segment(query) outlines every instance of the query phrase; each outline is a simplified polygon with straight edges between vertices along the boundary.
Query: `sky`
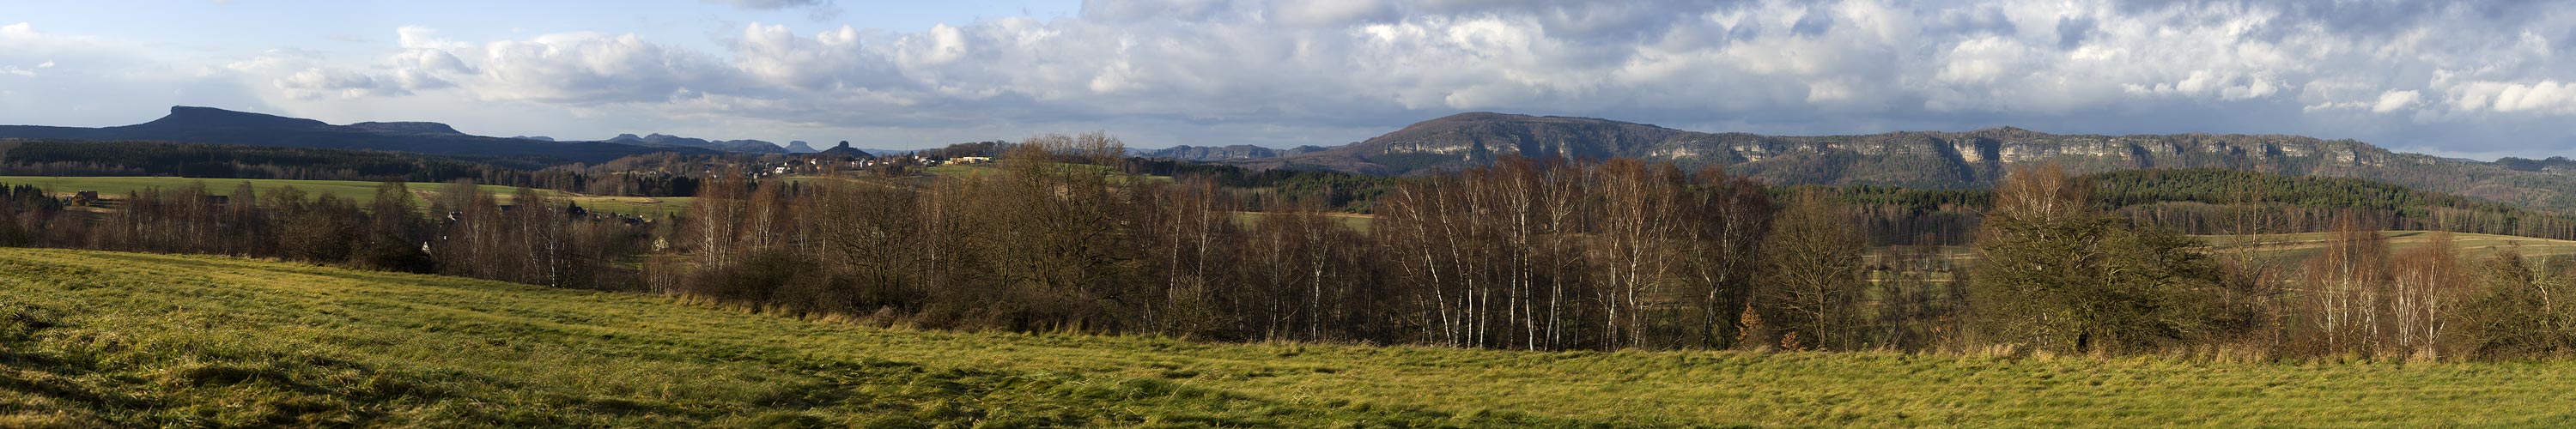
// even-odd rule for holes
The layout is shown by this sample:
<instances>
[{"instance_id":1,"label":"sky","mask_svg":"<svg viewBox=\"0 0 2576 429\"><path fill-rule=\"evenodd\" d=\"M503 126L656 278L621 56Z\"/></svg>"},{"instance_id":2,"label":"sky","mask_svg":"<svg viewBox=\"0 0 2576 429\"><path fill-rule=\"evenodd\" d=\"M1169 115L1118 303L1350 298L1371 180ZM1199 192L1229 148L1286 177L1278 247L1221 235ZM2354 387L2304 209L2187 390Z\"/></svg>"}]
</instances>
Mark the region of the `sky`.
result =
<instances>
[{"instance_id":1,"label":"sky","mask_svg":"<svg viewBox=\"0 0 2576 429\"><path fill-rule=\"evenodd\" d=\"M180 104L348 122L409 120L446 122L470 134L600 139L623 133L661 133L715 139L850 141L859 147L905 149L1054 133L1106 131L1137 147L1248 144L1276 147L1346 144L1449 113L1477 111L1597 117L1700 131L1811 135L2018 127L2054 133L2248 133L2357 139L2393 149L2467 158L2576 156L2576 1L1852 1L1192 0L984 1L724 0L384 2L227 0L103 2L0 0L0 124L111 126L150 121Z\"/></svg>"}]
</instances>

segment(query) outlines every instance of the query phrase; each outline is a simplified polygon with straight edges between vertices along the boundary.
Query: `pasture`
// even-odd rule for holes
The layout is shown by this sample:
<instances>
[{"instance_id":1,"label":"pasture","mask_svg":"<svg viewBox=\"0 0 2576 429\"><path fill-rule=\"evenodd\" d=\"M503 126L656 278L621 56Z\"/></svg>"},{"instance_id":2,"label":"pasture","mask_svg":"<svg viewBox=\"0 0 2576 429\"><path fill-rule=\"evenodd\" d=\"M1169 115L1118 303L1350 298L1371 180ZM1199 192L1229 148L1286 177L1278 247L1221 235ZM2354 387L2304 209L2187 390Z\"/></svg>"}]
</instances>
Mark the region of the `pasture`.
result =
<instances>
[{"instance_id":1,"label":"pasture","mask_svg":"<svg viewBox=\"0 0 2576 429\"><path fill-rule=\"evenodd\" d=\"M1546 352L1308 344L1221 344L1166 338L914 330L726 309L657 295L562 290L460 278L362 271L245 259L45 249L0 249L0 427L187 426L413 426L832 427L1040 426L1259 427L1725 426L1998 427L2123 426L2475 427L2576 425L2575 363L2406 363L2359 361L2229 362L2179 356L2126 358L1707 351Z\"/></svg>"}]
</instances>

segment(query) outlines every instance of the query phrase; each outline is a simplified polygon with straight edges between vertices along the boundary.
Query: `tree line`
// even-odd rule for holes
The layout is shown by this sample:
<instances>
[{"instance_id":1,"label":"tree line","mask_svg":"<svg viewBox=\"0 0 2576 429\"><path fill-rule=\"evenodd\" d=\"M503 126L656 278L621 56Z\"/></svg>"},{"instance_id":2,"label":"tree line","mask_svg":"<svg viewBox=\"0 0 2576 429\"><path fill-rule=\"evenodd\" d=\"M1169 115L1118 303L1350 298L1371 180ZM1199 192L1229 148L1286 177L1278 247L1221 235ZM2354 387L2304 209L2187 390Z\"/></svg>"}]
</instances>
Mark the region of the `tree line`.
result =
<instances>
[{"instance_id":1,"label":"tree line","mask_svg":"<svg viewBox=\"0 0 2576 429\"><path fill-rule=\"evenodd\" d=\"M424 209L404 181L384 181L368 203L331 194L314 195L288 185L261 195L246 181L224 196L210 195L204 181L177 188L138 190L94 207L73 207L33 186L0 187L0 245L75 248L138 252L212 254L278 259L393 271L446 274L558 287L594 289L630 289L638 281L633 270L616 266L644 252L653 225L640 219L596 216L535 189L521 188L509 195L497 195L464 182L449 186Z\"/></svg>"},{"instance_id":2,"label":"tree line","mask_svg":"<svg viewBox=\"0 0 2576 429\"><path fill-rule=\"evenodd\" d=\"M2144 224L2100 204L2102 184L2052 168L2018 168L1990 197L1965 259L1930 246L1871 246L1862 225L1869 211L1819 187L1783 194L1744 177L1632 160L1590 163L1512 158L1449 175L1402 179L1388 189L1365 228L1338 221L1314 205L1241 213L1243 203L1206 178L1159 182L1107 173L1118 151L1113 138L1094 136L1039 138L1013 149L1000 172L912 188L863 183L807 189L768 183L716 186L750 190L742 195L709 195L680 228L688 239L646 268L661 290L797 314L834 314L938 328L1135 333L1246 341L1338 341L1511 349L1738 348L1809 350L1972 350L1995 347L2062 353L2142 353L2180 350L2277 356L2443 358L2552 356L2569 350L2567 315L2549 303L2565 270L2531 267L2516 255L2466 262L2450 244L2423 245L2392 256L2438 268L2316 257L2296 265L2247 254L2214 255L2181 231ZM2336 216L2350 240L2381 240L2365 209ZM2468 265L2487 275L2471 282L2442 278Z\"/></svg>"},{"instance_id":3,"label":"tree line","mask_svg":"<svg viewBox=\"0 0 2576 429\"><path fill-rule=\"evenodd\" d=\"M525 188L505 198L461 185L436 193L423 210L400 181L387 182L370 203L283 190L256 197L240 188L231 202L206 198L203 186L135 193L104 212L84 212L27 187L0 188L5 244L267 257L548 285L664 293L788 314L947 329L1164 335L1228 341L1319 341L1529 350L1712 349L1971 351L2121 354L2177 352L2430 359L2554 357L2576 350L2576 307L2555 305L2576 283L2564 258L2536 263L2507 249L2476 259L2441 239L2403 249L2389 243L2368 208L2344 210L2322 243L2273 243L2298 257L2249 252L2215 253L2180 231L2140 222L2101 203L2106 185L2050 167L2017 167L1989 194L1966 248L1871 244L1871 207L1829 188L1778 189L1724 171L1626 159L1592 162L1511 158L1450 174L1393 180L1365 224L1331 211L1318 198L1261 206L1209 176L1165 178L1131 174L1122 143L1104 134L1038 137L1007 147L998 169L925 182L846 177L794 181L754 179L738 170L714 174L688 213L647 223L591 216Z\"/></svg>"},{"instance_id":4,"label":"tree line","mask_svg":"<svg viewBox=\"0 0 2576 429\"><path fill-rule=\"evenodd\" d=\"M687 172L641 168L637 165L661 165L661 160L682 158L710 162L719 156L684 157L667 153L630 156L594 166L545 157L506 157L423 154L379 151L139 141L0 140L0 175L29 176L169 176L208 179L267 179L375 181L389 178L432 183L464 180L489 185L527 187L604 195L663 197L693 195L700 178Z\"/></svg>"},{"instance_id":5,"label":"tree line","mask_svg":"<svg viewBox=\"0 0 2576 429\"><path fill-rule=\"evenodd\" d=\"M2353 178L2288 176L2236 170L2196 168L2180 169L2123 170L2083 176L2094 204L2136 223L2171 228L2184 233L2218 235L2298 233L2331 231L2347 218L2392 230L2430 230L2576 240L2576 217ZM1865 212L1862 226L1875 245L1906 244L1966 245L1994 205L1995 189L1931 189L1868 185L1823 188L1829 193ZM1799 191L1803 186L1776 188L1775 196Z\"/></svg>"}]
</instances>

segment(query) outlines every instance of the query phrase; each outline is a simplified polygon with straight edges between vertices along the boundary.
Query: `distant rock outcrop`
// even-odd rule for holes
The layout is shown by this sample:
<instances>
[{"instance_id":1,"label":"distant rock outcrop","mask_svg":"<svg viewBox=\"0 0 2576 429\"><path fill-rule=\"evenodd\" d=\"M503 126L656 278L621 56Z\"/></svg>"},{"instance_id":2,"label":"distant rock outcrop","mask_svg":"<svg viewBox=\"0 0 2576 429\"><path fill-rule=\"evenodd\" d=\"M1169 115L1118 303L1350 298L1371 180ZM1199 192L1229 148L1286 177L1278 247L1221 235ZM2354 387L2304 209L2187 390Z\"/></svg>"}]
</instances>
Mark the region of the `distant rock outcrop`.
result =
<instances>
[{"instance_id":1,"label":"distant rock outcrop","mask_svg":"<svg viewBox=\"0 0 2576 429\"><path fill-rule=\"evenodd\" d=\"M1139 156L1177 159L1195 161L1209 161L1266 158L1289 156L1326 150L1326 148L1315 146L1302 146L1291 149L1277 149L1248 145L1233 145L1218 147L1210 147L1182 145L1164 149L1140 151Z\"/></svg>"},{"instance_id":2,"label":"distant rock outcrop","mask_svg":"<svg viewBox=\"0 0 2576 429\"><path fill-rule=\"evenodd\" d=\"M2216 168L2298 175L2366 178L2428 191L2461 194L2495 201L2544 207L2576 208L2576 166L2545 160L2507 160L2502 164L2394 152L2361 142L2288 135L2185 134L2163 135L2059 135L2005 126L1965 132L1905 132L1836 136L1776 136L1741 133L1705 133L1603 119L1476 112L1436 118L1354 144L1307 153L1255 158L1211 158L1215 161L1255 168L1322 169L1375 174L1410 174L1486 166L1507 155L1575 159L1633 158L1673 162L1687 168L1716 167L1776 184L1886 185L1932 188L1974 188L1994 185L2013 164L2056 163L2079 173L2148 168ZM1175 151L1171 157L1233 155L1225 151Z\"/></svg>"},{"instance_id":3,"label":"distant rock outcrop","mask_svg":"<svg viewBox=\"0 0 2576 429\"><path fill-rule=\"evenodd\" d=\"M874 156L867 152L859 149L853 148L849 142L845 141L841 141L835 147L818 152L822 155L864 158L869 158Z\"/></svg>"},{"instance_id":4,"label":"distant rock outcrop","mask_svg":"<svg viewBox=\"0 0 2576 429\"><path fill-rule=\"evenodd\" d=\"M433 122L361 122L348 125L349 127L392 132L451 134L464 135L447 124Z\"/></svg>"},{"instance_id":5,"label":"distant rock outcrop","mask_svg":"<svg viewBox=\"0 0 2576 429\"><path fill-rule=\"evenodd\" d=\"M789 153L815 153L821 151L810 146L808 142L799 140L788 142L786 149Z\"/></svg>"}]
</instances>

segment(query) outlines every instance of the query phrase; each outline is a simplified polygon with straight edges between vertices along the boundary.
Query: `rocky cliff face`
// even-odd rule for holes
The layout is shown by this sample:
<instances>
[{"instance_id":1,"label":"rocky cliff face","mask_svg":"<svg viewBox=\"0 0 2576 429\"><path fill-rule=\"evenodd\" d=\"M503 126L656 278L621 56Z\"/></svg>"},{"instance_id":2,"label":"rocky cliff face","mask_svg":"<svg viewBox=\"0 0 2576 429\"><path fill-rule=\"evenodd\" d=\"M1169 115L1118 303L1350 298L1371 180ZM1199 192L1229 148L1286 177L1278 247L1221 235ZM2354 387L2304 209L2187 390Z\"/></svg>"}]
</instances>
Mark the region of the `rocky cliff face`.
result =
<instances>
[{"instance_id":1,"label":"rocky cliff face","mask_svg":"<svg viewBox=\"0 0 2576 429\"><path fill-rule=\"evenodd\" d=\"M1674 162L1691 168L1713 166L1778 184L1864 184L1940 188L1990 187L2014 164L2055 163L2080 173L2143 168L2220 168L2288 174L2367 178L2431 191L2467 194L2499 201L2576 208L2576 178L2552 164L2525 160L2518 170L2492 163L2393 152L2361 142L2286 135L2185 134L2163 135L2060 135L2008 127L1961 132L1906 132L1835 136L1775 136L1740 133L1704 133L1602 119L1467 112L1426 121L1358 143L1314 152L1216 161L1256 168L1324 169L1373 174L1410 174L1482 166L1508 155L1586 159L1625 157Z\"/></svg>"},{"instance_id":2,"label":"rocky cliff face","mask_svg":"<svg viewBox=\"0 0 2576 429\"><path fill-rule=\"evenodd\" d=\"M1182 145L1169 148L1142 152L1141 156L1199 161L1240 160L1289 156L1326 150L1326 148L1315 146L1302 146L1290 149L1277 149L1248 145L1232 145L1219 147L1211 146L1196 146Z\"/></svg>"}]
</instances>

